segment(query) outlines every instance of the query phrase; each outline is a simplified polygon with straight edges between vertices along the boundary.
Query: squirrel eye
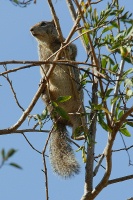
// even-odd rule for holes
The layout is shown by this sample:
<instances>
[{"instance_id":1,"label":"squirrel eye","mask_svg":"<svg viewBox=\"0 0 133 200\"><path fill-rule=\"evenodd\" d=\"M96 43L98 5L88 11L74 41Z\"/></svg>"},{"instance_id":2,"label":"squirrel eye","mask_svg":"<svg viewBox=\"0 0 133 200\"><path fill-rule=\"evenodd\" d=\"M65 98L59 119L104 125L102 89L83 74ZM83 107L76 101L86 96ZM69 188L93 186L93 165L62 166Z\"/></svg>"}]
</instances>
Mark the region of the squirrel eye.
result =
<instances>
[{"instance_id":1,"label":"squirrel eye","mask_svg":"<svg viewBox=\"0 0 133 200\"><path fill-rule=\"evenodd\" d=\"M40 26L45 26L46 24L46 22L41 22Z\"/></svg>"}]
</instances>

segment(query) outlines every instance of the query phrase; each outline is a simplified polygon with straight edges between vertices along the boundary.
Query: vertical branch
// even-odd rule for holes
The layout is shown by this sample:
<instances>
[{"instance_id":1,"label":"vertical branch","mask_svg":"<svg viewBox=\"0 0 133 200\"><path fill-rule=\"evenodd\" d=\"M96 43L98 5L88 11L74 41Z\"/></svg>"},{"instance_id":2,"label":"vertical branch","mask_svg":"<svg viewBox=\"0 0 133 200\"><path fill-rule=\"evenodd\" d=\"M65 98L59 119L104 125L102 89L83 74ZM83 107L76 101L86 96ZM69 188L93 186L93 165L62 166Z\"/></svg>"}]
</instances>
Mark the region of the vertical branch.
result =
<instances>
[{"instance_id":1,"label":"vertical branch","mask_svg":"<svg viewBox=\"0 0 133 200\"><path fill-rule=\"evenodd\" d=\"M45 175L45 186L46 196L46 200L49 200L49 195L48 184L48 180L47 169L46 162L45 155L43 155L43 161L44 167L44 171L43 171Z\"/></svg>"},{"instance_id":2,"label":"vertical branch","mask_svg":"<svg viewBox=\"0 0 133 200\"><path fill-rule=\"evenodd\" d=\"M95 111L92 111L90 117L91 121L91 125L89 131L90 134L89 135L91 141L91 145L87 143L87 157L86 168L85 179L84 194L85 197L87 193L88 194L91 193L93 189L93 175L94 157L94 150L95 146L94 141L95 143L96 128L96 124L97 118L96 113L93 112ZM94 104L98 104L98 98L97 96L98 84L94 77L92 88L92 103ZM76 20L76 17L77 15L71 0L66 0L67 3L71 14L74 21ZM93 60L94 64L98 65L97 59L92 44L89 34L86 36L88 36L90 45L90 48L92 52ZM75 0L76 5L78 9L78 13L79 13L83 21L84 24L85 22L85 18L84 20L83 14L81 10L81 8L77 0ZM89 53L86 45L85 44L83 39L82 38L83 45L88 53ZM81 30L79 28L79 34L81 34ZM93 70L93 75L95 75L95 70ZM79 26L80 28L80 23Z\"/></svg>"},{"instance_id":3,"label":"vertical branch","mask_svg":"<svg viewBox=\"0 0 133 200\"><path fill-rule=\"evenodd\" d=\"M60 41L62 44L63 40L63 35L60 27L59 20L57 16L53 5L51 0L48 0L48 3L53 17L54 21L58 34L60 38Z\"/></svg>"},{"instance_id":4,"label":"vertical branch","mask_svg":"<svg viewBox=\"0 0 133 200\"><path fill-rule=\"evenodd\" d=\"M75 22L77 18L79 19L78 25L79 29L81 26L79 22L80 22L81 16L79 15L78 17L79 12L77 14L74 7L74 6L72 2L72 0L66 0L67 5L68 7L73 20ZM80 37L82 43L84 48L87 53L88 55L89 53L89 52L83 39L83 37ZM79 35L83 34L82 33L80 28L78 31Z\"/></svg>"},{"instance_id":5,"label":"vertical branch","mask_svg":"<svg viewBox=\"0 0 133 200\"><path fill-rule=\"evenodd\" d=\"M103 177L99 183L93 190L92 192L89 192L85 194L84 195L81 199L82 200L94 200L97 195L102 191L102 189L108 185L108 181L111 173L112 167L112 148L117 132L115 131L111 133L108 133L108 138L107 143L104 150L103 155L105 156L106 160L106 169L105 173Z\"/></svg>"},{"instance_id":6,"label":"vertical branch","mask_svg":"<svg viewBox=\"0 0 133 200\"><path fill-rule=\"evenodd\" d=\"M49 196L48 183L48 179L47 168L45 156L46 149L50 138L51 134L53 130L53 127L51 131L50 131L46 142L42 152L43 159L44 169L43 171L45 176L45 186L46 196L46 200L49 200Z\"/></svg>"},{"instance_id":7,"label":"vertical branch","mask_svg":"<svg viewBox=\"0 0 133 200\"><path fill-rule=\"evenodd\" d=\"M119 90L120 86L119 81L121 78L123 72L124 64L125 63L123 59L122 58L120 65L119 71L117 76L116 83L114 90L114 98L117 97ZM112 105L111 109L112 119L114 117L116 106L116 100Z\"/></svg>"},{"instance_id":8,"label":"vertical branch","mask_svg":"<svg viewBox=\"0 0 133 200\"><path fill-rule=\"evenodd\" d=\"M97 116L95 112L93 110L90 115L91 125L89 131L90 135L89 133L89 136L91 144L88 144L87 142L87 160L85 170L86 170L85 177L84 194L82 198L80 199L83 200L86 198L86 194L87 196L92 193L93 187L93 176L94 160L94 156L95 144L96 128ZM97 93L98 87L98 83L95 83L95 81L93 81L92 90L93 91L92 94L92 103L94 104L98 104L98 98Z\"/></svg>"}]
</instances>

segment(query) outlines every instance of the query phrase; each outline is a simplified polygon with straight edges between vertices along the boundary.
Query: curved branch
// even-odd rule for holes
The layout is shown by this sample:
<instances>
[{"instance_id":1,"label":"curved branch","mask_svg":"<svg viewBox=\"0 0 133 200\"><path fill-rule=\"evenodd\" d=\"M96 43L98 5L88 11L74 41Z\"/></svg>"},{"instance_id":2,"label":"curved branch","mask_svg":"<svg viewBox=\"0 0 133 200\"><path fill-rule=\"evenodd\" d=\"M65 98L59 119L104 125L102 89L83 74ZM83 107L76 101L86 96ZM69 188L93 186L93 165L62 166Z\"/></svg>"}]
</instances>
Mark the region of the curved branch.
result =
<instances>
[{"instance_id":1,"label":"curved branch","mask_svg":"<svg viewBox=\"0 0 133 200\"><path fill-rule=\"evenodd\" d=\"M126 119L133 111L133 105L129 110L124 113L120 119L119 122L116 123L115 128L116 133L117 132L125 121L126 121Z\"/></svg>"},{"instance_id":2,"label":"curved branch","mask_svg":"<svg viewBox=\"0 0 133 200\"><path fill-rule=\"evenodd\" d=\"M105 156L106 160L106 170L104 175L102 179L99 184L95 187L93 191L90 193L85 194L81 199L82 200L94 200L96 196L100 193L103 188L107 186L109 178L111 173L112 165L112 147L116 136L116 132L112 132L114 133L109 133L108 135L108 139L107 144L104 150L103 155Z\"/></svg>"},{"instance_id":3,"label":"curved branch","mask_svg":"<svg viewBox=\"0 0 133 200\"><path fill-rule=\"evenodd\" d=\"M0 135L8 134L12 133L18 129L25 120L26 118L32 110L34 107L40 96L44 89L46 84L45 80L42 81L45 81L41 83L39 87L37 92L33 98L30 104L26 110L25 110L20 118L16 123L17 124L15 124L9 128L1 130L0 131Z\"/></svg>"}]
</instances>

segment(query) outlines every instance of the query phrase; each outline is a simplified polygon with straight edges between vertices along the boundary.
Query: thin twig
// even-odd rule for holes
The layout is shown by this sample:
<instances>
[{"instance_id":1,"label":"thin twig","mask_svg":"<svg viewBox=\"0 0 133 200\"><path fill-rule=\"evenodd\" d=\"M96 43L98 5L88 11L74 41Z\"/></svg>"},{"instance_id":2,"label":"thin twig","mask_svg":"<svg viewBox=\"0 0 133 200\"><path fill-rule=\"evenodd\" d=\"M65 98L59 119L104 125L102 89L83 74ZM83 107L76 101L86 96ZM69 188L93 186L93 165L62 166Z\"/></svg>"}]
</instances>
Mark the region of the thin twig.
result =
<instances>
[{"instance_id":1,"label":"thin twig","mask_svg":"<svg viewBox=\"0 0 133 200\"><path fill-rule=\"evenodd\" d=\"M29 114L32 110L39 98L44 89L46 84L45 79L44 79L40 85L36 93L28 107L23 113L19 119L15 124L10 127L9 128L0 130L0 135L8 134L12 133L18 129L25 120Z\"/></svg>"},{"instance_id":2,"label":"thin twig","mask_svg":"<svg viewBox=\"0 0 133 200\"><path fill-rule=\"evenodd\" d=\"M98 170L101 165L102 162L104 158L104 155L102 154L95 168L93 173L95 177L96 173L97 175Z\"/></svg>"},{"instance_id":3,"label":"thin twig","mask_svg":"<svg viewBox=\"0 0 133 200\"><path fill-rule=\"evenodd\" d=\"M111 151L113 152L117 152L125 150L123 151L127 150L126 151L132 148L133 148L133 145L130 146L125 148L124 148L113 150Z\"/></svg>"},{"instance_id":4,"label":"thin twig","mask_svg":"<svg viewBox=\"0 0 133 200\"><path fill-rule=\"evenodd\" d=\"M22 133L22 134L32 149L39 153L40 154L42 154L42 152L41 152L34 147L27 138L23 132Z\"/></svg>"},{"instance_id":5,"label":"thin twig","mask_svg":"<svg viewBox=\"0 0 133 200\"><path fill-rule=\"evenodd\" d=\"M131 163L131 161L130 155L127 149L126 144L124 140L124 138L121 132L120 135L122 139L123 145L124 143L125 150L127 154L129 161L129 165L133 165Z\"/></svg>"},{"instance_id":6,"label":"thin twig","mask_svg":"<svg viewBox=\"0 0 133 200\"><path fill-rule=\"evenodd\" d=\"M43 160L44 167L45 181L45 186L46 196L46 200L50 199L49 198L49 195L48 182L47 166L46 163L45 154L46 150L50 137L53 130L54 126L53 126L50 132L49 133L49 134L44 147L42 152Z\"/></svg>"},{"instance_id":7,"label":"thin twig","mask_svg":"<svg viewBox=\"0 0 133 200\"><path fill-rule=\"evenodd\" d=\"M75 8L73 4L72 0L66 0L66 2L68 6L70 13L74 22L76 22L77 19L78 21L78 26L79 30L78 28L78 33L80 36L82 32L81 31L80 27L81 27L80 23L81 17L79 14L79 13L80 12L76 13ZM89 54L88 50L84 41L82 37L80 37L82 43L84 48L87 53L88 54ZM78 19L79 17L79 21Z\"/></svg>"},{"instance_id":8,"label":"thin twig","mask_svg":"<svg viewBox=\"0 0 133 200\"><path fill-rule=\"evenodd\" d=\"M59 38L61 43L63 43L64 39L63 36L59 22L59 20L56 14L53 4L51 0L47 0L51 11L51 13L53 17L57 32L58 32Z\"/></svg>"},{"instance_id":9,"label":"thin twig","mask_svg":"<svg viewBox=\"0 0 133 200\"><path fill-rule=\"evenodd\" d=\"M116 183L125 181L131 179L133 179L133 175L130 175L126 176L114 179L108 181L107 185L108 183L108 185Z\"/></svg>"},{"instance_id":10,"label":"thin twig","mask_svg":"<svg viewBox=\"0 0 133 200\"><path fill-rule=\"evenodd\" d=\"M9 84L12 92L14 96L14 98L16 102L16 103L20 109L24 112L24 109L20 104L17 97L15 90L14 90L12 82L9 78L8 73L7 76L3 75L3 77L5 77Z\"/></svg>"}]
</instances>

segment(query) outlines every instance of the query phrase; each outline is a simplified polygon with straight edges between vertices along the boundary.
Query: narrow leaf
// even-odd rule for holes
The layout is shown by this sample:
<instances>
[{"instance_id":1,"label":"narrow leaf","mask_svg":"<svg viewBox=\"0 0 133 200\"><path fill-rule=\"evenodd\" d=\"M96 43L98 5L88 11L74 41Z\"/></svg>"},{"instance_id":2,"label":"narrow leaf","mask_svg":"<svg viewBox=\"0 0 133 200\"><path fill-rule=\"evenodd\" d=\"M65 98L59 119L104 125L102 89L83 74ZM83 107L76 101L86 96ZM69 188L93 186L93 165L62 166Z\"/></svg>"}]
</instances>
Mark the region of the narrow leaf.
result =
<instances>
[{"instance_id":1,"label":"narrow leaf","mask_svg":"<svg viewBox=\"0 0 133 200\"><path fill-rule=\"evenodd\" d=\"M85 147L83 147L82 150L82 158L84 163L86 163L87 158L86 155L85 151Z\"/></svg>"},{"instance_id":2,"label":"narrow leaf","mask_svg":"<svg viewBox=\"0 0 133 200\"><path fill-rule=\"evenodd\" d=\"M125 128L120 128L120 132L124 135L128 137L131 137L131 135L129 131Z\"/></svg>"},{"instance_id":3,"label":"narrow leaf","mask_svg":"<svg viewBox=\"0 0 133 200\"><path fill-rule=\"evenodd\" d=\"M104 28L102 32L103 33L104 33L108 31L113 29L115 27L111 26L107 26L109 27Z\"/></svg>"},{"instance_id":4,"label":"narrow leaf","mask_svg":"<svg viewBox=\"0 0 133 200\"><path fill-rule=\"evenodd\" d=\"M104 118L101 112L100 114L99 112L98 117L98 121L102 128L107 131L112 132L112 131L109 127L104 121Z\"/></svg>"},{"instance_id":5,"label":"narrow leaf","mask_svg":"<svg viewBox=\"0 0 133 200\"><path fill-rule=\"evenodd\" d=\"M19 165L15 163L9 163L9 165L19 169L21 169L23 168Z\"/></svg>"},{"instance_id":6,"label":"narrow leaf","mask_svg":"<svg viewBox=\"0 0 133 200\"><path fill-rule=\"evenodd\" d=\"M5 150L3 148L1 151L2 159L5 160Z\"/></svg>"},{"instance_id":7,"label":"narrow leaf","mask_svg":"<svg viewBox=\"0 0 133 200\"><path fill-rule=\"evenodd\" d=\"M113 66L112 71L115 72L118 70L119 65L117 64Z\"/></svg>"},{"instance_id":8,"label":"narrow leaf","mask_svg":"<svg viewBox=\"0 0 133 200\"><path fill-rule=\"evenodd\" d=\"M106 108L102 107L101 109L106 113L109 114L111 114Z\"/></svg>"},{"instance_id":9,"label":"narrow leaf","mask_svg":"<svg viewBox=\"0 0 133 200\"><path fill-rule=\"evenodd\" d=\"M133 126L133 122L127 122L127 125L131 126L132 128Z\"/></svg>"},{"instance_id":10,"label":"narrow leaf","mask_svg":"<svg viewBox=\"0 0 133 200\"><path fill-rule=\"evenodd\" d=\"M82 33L84 33L86 34L83 34L83 38L86 45L87 46L88 46L89 40L87 34L88 33L85 33L87 30L88 29L82 29Z\"/></svg>"},{"instance_id":11,"label":"narrow leaf","mask_svg":"<svg viewBox=\"0 0 133 200\"><path fill-rule=\"evenodd\" d=\"M71 96L60 96L59 98L58 96L57 102L62 102L60 103L64 102L69 101L67 100L71 99Z\"/></svg>"},{"instance_id":12,"label":"narrow leaf","mask_svg":"<svg viewBox=\"0 0 133 200\"><path fill-rule=\"evenodd\" d=\"M120 119L124 113L124 111L120 111L120 113L118 115L118 119Z\"/></svg>"},{"instance_id":13,"label":"narrow leaf","mask_svg":"<svg viewBox=\"0 0 133 200\"><path fill-rule=\"evenodd\" d=\"M111 21L113 22L109 22L111 23L113 27L118 28L118 23L115 21Z\"/></svg>"},{"instance_id":14,"label":"narrow leaf","mask_svg":"<svg viewBox=\"0 0 133 200\"><path fill-rule=\"evenodd\" d=\"M18 151L14 149L10 149L7 153L6 157L5 158L6 160L12 156Z\"/></svg>"},{"instance_id":15,"label":"narrow leaf","mask_svg":"<svg viewBox=\"0 0 133 200\"><path fill-rule=\"evenodd\" d=\"M44 109L41 115L41 120L43 120L47 117L48 113L47 107L45 110Z\"/></svg>"},{"instance_id":16,"label":"narrow leaf","mask_svg":"<svg viewBox=\"0 0 133 200\"><path fill-rule=\"evenodd\" d=\"M68 113L62 108L58 106L55 108L55 111L63 118L67 120L69 119Z\"/></svg>"}]
</instances>

